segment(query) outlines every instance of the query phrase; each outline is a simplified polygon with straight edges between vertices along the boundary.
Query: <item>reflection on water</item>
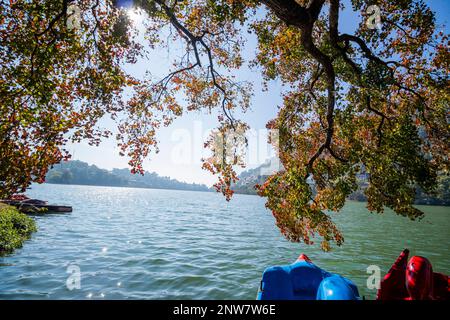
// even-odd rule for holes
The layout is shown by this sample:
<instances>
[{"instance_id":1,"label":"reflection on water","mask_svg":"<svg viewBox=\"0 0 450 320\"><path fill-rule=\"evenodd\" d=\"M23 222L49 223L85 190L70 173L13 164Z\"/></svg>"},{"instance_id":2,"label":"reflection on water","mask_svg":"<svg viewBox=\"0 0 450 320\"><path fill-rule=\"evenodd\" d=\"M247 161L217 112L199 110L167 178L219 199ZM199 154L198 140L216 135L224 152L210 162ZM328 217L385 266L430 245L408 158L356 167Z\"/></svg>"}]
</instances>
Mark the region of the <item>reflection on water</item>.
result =
<instances>
[{"instance_id":1,"label":"reflection on water","mask_svg":"<svg viewBox=\"0 0 450 320\"><path fill-rule=\"evenodd\" d=\"M411 248L411 255L423 255L430 259L435 271L449 273L450 259L448 251L449 239L449 209L442 207L423 207L428 214L422 221L416 222L388 213L383 215L371 214L366 211L363 203L350 202L335 218L344 232L345 242L341 248L336 248L330 253L321 252L319 248L290 243L281 236L270 212L265 209L263 199L256 196L236 195L229 204L219 194L202 192L58 185L40 185L30 190L29 195L54 203L73 205L73 213L36 217L39 230L25 246L13 255L0 259L0 299L254 299L263 270L270 265L292 263L303 251L319 266L329 271L339 273L355 281L363 295L372 299L376 292L366 287L368 265L379 265L384 275L403 247ZM69 264L80 268L80 289L69 289L66 285Z\"/></svg>"}]
</instances>

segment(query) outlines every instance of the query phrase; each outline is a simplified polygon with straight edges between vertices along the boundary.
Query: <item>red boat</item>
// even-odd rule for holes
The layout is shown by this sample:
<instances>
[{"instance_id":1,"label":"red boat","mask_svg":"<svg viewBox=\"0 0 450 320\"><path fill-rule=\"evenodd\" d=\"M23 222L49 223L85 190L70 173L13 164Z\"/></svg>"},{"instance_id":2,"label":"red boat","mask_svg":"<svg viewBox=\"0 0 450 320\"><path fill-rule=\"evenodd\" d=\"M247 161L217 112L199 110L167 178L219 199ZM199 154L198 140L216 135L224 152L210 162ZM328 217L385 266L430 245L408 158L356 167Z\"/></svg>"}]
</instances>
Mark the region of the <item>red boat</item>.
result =
<instances>
[{"instance_id":1,"label":"red boat","mask_svg":"<svg viewBox=\"0 0 450 320\"><path fill-rule=\"evenodd\" d=\"M377 300L449 300L450 296L449 285L449 277L441 273L437 273L433 272L432 266L429 260L420 256L413 256L408 262L409 250L405 249L399 256L392 266L389 271L381 282L380 287L377 293Z\"/></svg>"}]
</instances>

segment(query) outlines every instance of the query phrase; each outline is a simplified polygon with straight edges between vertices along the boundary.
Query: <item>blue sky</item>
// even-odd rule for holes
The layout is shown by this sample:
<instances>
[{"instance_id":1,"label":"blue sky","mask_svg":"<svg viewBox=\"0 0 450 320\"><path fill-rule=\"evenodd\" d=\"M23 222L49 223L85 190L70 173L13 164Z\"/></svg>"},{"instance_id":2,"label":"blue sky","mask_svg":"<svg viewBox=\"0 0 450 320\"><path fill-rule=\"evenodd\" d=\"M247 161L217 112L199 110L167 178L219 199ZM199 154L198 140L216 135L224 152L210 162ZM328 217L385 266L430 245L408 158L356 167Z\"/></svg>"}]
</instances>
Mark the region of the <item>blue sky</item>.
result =
<instances>
[{"instance_id":1,"label":"blue sky","mask_svg":"<svg viewBox=\"0 0 450 320\"><path fill-rule=\"evenodd\" d=\"M159 146L160 152L151 156L144 164L145 171L154 171L161 175L188 182L204 183L210 185L217 179L209 173L201 169L201 160L203 149L203 142L208 131L217 126L216 115L198 112L186 113L169 127L161 129L158 133ZM254 95L251 109L245 114L235 113L235 117L245 120L252 128L254 133L252 142L253 150L258 146L258 156L253 158L248 167L254 167L263 162L271 156L270 149L265 142L265 124L276 116L277 106L281 104L281 86L279 82L275 81L270 84L268 91L262 92L261 87L262 78L258 70L244 68L236 74L238 79L252 82L254 87ZM86 143L71 145L67 148L73 155L73 159L83 161L107 169L127 167L128 158L119 156L115 139L104 140L99 147L91 147ZM152 51L149 61L141 61L133 66L127 66L127 70L134 75L142 75L144 71L148 70L155 74L163 75L168 70L170 53L166 49ZM450 9L450 0L431 0L426 1L437 14L437 25L445 25L445 32L449 33ZM340 32L352 32L359 21L357 13L346 10L340 15ZM254 38L250 38L244 52L244 57L247 61L254 56L256 42ZM136 24L139 24L140 17L133 15ZM110 126L112 122L106 121L102 125Z\"/></svg>"}]
</instances>

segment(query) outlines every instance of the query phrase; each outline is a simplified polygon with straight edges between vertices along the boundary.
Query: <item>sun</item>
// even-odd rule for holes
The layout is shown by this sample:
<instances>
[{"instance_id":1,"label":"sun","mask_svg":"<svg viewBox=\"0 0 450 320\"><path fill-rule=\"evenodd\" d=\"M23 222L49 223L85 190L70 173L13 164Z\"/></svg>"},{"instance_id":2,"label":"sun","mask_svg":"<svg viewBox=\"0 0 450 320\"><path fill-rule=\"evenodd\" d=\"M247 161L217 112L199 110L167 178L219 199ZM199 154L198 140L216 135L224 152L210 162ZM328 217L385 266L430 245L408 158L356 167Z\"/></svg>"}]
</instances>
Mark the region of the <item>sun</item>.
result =
<instances>
[{"instance_id":1,"label":"sun","mask_svg":"<svg viewBox=\"0 0 450 320\"><path fill-rule=\"evenodd\" d=\"M126 12L129 18L132 22L134 26L135 26L139 25L142 21L143 19L143 15L141 10L134 8L130 8L126 10Z\"/></svg>"}]
</instances>

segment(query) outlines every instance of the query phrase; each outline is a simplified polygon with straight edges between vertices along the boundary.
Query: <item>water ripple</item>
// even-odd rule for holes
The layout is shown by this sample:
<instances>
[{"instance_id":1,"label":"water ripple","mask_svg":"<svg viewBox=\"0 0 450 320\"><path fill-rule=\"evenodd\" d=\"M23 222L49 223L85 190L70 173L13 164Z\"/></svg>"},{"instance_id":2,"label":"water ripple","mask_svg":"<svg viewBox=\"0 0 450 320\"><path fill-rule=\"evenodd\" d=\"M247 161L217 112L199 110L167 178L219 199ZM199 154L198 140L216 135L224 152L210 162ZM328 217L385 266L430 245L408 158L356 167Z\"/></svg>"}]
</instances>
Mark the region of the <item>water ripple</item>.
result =
<instances>
[{"instance_id":1,"label":"water ripple","mask_svg":"<svg viewBox=\"0 0 450 320\"><path fill-rule=\"evenodd\" d=\"M254 196L238 195L229 203L214 193L122 188L50 185L34 186L30 193L34 197L48 200L55 203L73 205L74 211L69 214L35 216L39 230L16 254L0 259L0 299L254 299L263 270L270 265L291 263L303 251L322 268L345 275L355 281L364 295L373 299L375 292L366 288L366 267L375 263L385 273L403 247L409 247L413 253L427 256L433 264L434 271L449 273L450 260L448 252L449 236L448 208L426 206L427 218L418 223L387 213L383 216L368 213L362 203L351 203L335 219L346 237L344 245L329 253L323 253L318 248L286 242L275 226L273 216L264 208L264 199ZM81 273L80 288L71 290L65 285L69 275L68 266L79 266Z\"/></svg>"}]
</instances>

